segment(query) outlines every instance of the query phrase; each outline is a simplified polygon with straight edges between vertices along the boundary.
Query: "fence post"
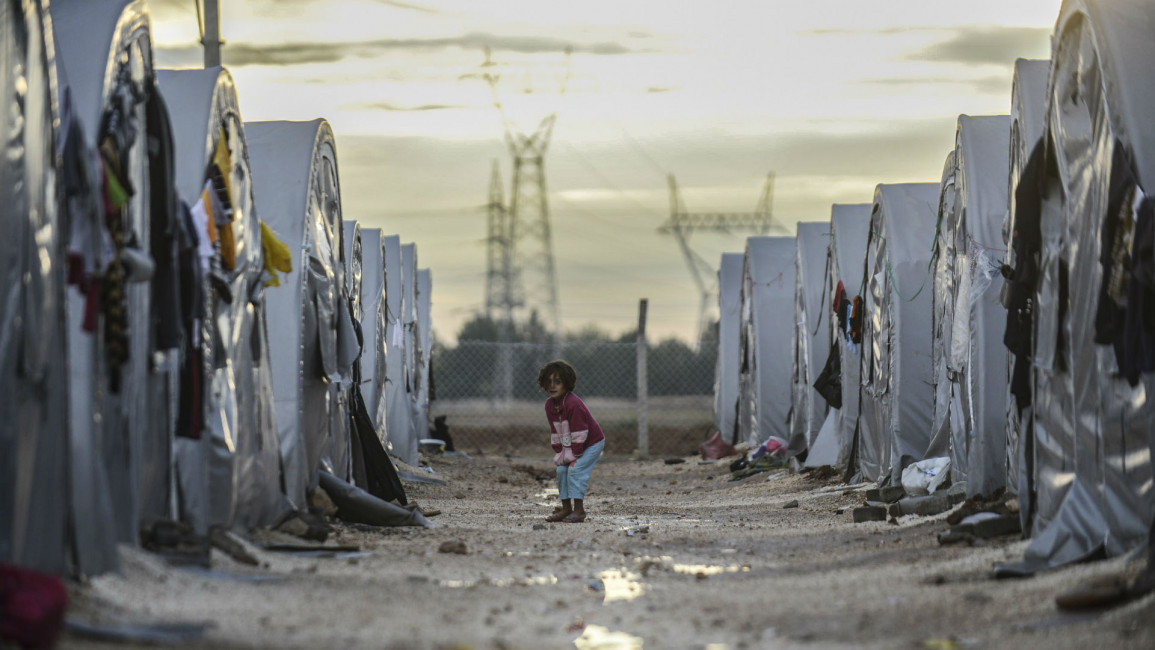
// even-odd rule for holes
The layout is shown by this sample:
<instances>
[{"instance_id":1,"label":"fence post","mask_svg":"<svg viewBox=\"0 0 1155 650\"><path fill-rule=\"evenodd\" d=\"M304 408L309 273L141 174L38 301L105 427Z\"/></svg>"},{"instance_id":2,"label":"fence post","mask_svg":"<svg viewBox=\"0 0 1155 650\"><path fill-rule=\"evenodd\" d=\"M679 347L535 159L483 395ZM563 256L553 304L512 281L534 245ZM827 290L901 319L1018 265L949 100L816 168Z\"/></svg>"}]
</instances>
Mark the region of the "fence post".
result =
<instances>
[{"instance_id":1,"label":"fence post","mask_svg":"<svg viewBox=\"0 0 1155 650\"><path fill-rule=\"evenodd\" d=\"M637 390L638 424L637 438L638 454L641 459L649 456L648 418L648 382L647 357L646 320L648 300L644 298L640 300L636 346L637 362Z\"/></svg>"}]
</instances>

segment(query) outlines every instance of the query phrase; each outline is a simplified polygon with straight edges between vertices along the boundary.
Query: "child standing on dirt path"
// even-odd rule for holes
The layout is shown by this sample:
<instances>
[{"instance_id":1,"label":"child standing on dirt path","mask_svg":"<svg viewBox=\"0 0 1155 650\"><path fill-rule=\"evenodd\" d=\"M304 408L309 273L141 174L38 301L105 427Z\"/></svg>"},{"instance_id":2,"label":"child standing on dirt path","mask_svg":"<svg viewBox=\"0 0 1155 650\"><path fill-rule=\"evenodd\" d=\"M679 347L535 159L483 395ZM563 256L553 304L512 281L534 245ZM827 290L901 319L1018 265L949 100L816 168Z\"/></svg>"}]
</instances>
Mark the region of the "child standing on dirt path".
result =
<instances>
[{"instance_id":1,"label":"child standing on dirt path","mask_svg":"<svg viewBox=\"0 0 1155 650\"><path fill-rule=\"evenodd\" d=\"M604 449L605 439L602 430L582 400L572 392L576 385L577 376L573 366L562 360L555 360L542 367L538 374L537 383L549 396L545 404L546 415L551 427L551 444L556 454L554 460L557 470L558 485L561 509L545 519L551 522L579 523L585 520L584 500L592 470Z\"/></svg>"}]
</instances>

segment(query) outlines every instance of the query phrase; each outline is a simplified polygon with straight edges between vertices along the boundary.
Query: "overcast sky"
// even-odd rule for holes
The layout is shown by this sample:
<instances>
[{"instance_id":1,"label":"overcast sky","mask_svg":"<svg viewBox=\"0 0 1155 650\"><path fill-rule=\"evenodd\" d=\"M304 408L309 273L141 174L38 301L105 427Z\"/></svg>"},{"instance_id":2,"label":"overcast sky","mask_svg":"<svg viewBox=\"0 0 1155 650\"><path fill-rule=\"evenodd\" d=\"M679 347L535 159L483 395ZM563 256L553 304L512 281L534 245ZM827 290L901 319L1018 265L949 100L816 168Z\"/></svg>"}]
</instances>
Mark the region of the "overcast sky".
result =
<instances>
[{"instance_id":1,"label":"overcast sky","mask_svg":"<svg viewBox=\"0 0 1155 650\"><path fill-rule=\"evenodd\" d=\"M939 181L959 114L1008 114L1015 58L1047 59L1061 0L696 0L587 0L563 3L536 0L222 0L223 61L235 77L244 120L328 118L336 132L344 216L416 243L420 267L432 269L434 333L451 342L463 321L483 309L487 193L493 160L498 160L508 198L512 165L490 89L478 76L488 48L502 75L497 91L516 128L531 133L541 118L556 110L557 120L545 162L564 329L577 330L591 323L616 335L636 327L638 299L648 297L650 338L691 338L697 324L698 292L674 239L656 231L670 216L667 174L674 174L689 212L753 211L768 172L775 172L773 216L790 235L798 221L829 221L831 203L869 203L876 183ZM202 62L194 0L151 0L157 66L194 68ZM689 246L716 267L721 253L742 251L746 234L716 235L692 234Z\"/></svg>"}]
</instances>

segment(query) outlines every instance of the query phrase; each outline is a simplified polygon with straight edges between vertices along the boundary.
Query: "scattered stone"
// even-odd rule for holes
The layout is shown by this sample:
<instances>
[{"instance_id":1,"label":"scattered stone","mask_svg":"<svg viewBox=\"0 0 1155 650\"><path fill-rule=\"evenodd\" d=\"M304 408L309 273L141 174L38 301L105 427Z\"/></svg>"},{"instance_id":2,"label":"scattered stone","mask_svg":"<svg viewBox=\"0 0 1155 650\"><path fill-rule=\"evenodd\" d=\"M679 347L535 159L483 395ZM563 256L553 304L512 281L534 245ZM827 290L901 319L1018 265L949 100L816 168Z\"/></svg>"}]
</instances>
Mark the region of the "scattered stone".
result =
<instances>
[{"instance_id":1,"label":"scattered stone","mask_svg":"<svg viewBox=\"0 0 1155 650\"><path fill-rule=\"evenodd\" d=\"M464 542L456 540L441 542L437 552L444 553L467 554L467 548Z\"/></svg>"},{"instance_id":2,"label":"scattered stone","mask_svg":"<svg viewBox=\"0 0 1155 650\"><path fill-rule=\"evenodd\" d=\"M792 500L782 505L782 509L798 508L800 503L796 500Z\"/></svg>"},{"instance_id":3,"label":"scattered stone","mask_svg":"<svg viewBox=\"0 0 1155 650\"><path fill-rule=\"evenodd\" d=\"M510 483L508 477L505 476L501 476L496 479L498 483L506 484Z\"/></svg>"},{"instance_id":4,"label":"scattered stone","mask_svg":"<svg viewBox=\"0 0 1155 650\"><path fill-rule=\"evenodd\" d=\"M459 499L463 499L468 498L466 494L462 492L458 492L454 494L454 498Z\"/></svg>"},{"instance_id":5,"label":"scattered stone","mask_svg":"<svg viewBox=\"0 0 1155 650\"><path fill-rule=\"evenodd\" d=\"M907 496L905 490L900 484L896 486L889 486L867 490L866 495L866 501L875 501L885 503L893 503Z\"/></svg>"},{"instance_id":6,"label":"scattered stone","mask_svg":"<svg viewBox=\"0 0 1155 650\"><path fill-rule=\"evenodd\" d=\"M895 516L913 515L930 516L947 511L952 507L947 494L932 494L932 495L904 498L890 506L890 515Z\"/></svg>"},{"instance_id":7,"label":"scattered stone","mask_svg":"<svg viewBox=\"0 0 1155 650\"><path fill-rule=\"evenodd\" d=\"M668 465L680 464L685 462L685 459L681 458L667 458L663 461Z\"/></svg>"},{"instance_id":8,"label":"scattered stone","mask_svg":"<svg viewBox=\"0 0 1155 650\"><path fill-rule=\"evenodd\" d=\"M855 524L872 521L885 521L887 517L887 512L886 508L875 506L862 506L854 509L853 514Z\"/></svg>"},{"instance_id":9,"label":"scattered stone","mask_svg":"<svg viewBox=\"0 0 1155 650\"><path fill-rule=\"evenodd\" d=\"M545 524L539 524L541 523L537 524L534 524L532 528L534 529L532 530L544 530L548 528Z\"/></svg>"},{"instance_id":10,"label":"scattered stone","mask_svg":"<svg viewBox=\"0 0 1155 650\"><path fill-rule=\"evenodd\" d=\"M336 515L337 511L337 507L325 490L319 486L309 491L307 499L310 511L327 517L332 517Z\"/></svg>"},{"instance_id":11,"label":"scattered stone","mask_svg":"<svg viewBox=\"0 0 1155 650\"><path fill-rule=\"evenodd\" d=\"M939 535L939 542L945 544L963 541L973 544L975 539L989 539L1000 536L1021 533L1021 523L1017 515L996 515L992 513L980 513L992 515L960 524Z\"/></svg>"}]
</instances>

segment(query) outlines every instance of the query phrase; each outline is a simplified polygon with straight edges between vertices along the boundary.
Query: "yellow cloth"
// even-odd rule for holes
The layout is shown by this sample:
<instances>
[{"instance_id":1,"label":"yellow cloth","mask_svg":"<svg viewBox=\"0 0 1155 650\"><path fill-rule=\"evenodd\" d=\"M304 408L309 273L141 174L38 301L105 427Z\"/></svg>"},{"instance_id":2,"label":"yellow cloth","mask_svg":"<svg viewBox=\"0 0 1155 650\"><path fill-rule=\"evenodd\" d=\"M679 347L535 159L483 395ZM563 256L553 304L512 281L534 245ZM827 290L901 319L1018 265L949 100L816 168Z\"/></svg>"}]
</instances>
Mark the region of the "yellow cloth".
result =
<instances>
[{"instance_id":1,"label":"yellow cloth","mask_svg":"<svg viewBox=\"0 0 1155 650\"><path fill-rule=\"evenodd\" d=\"M221 265L223 269L230 271L234 269L236 264L236 246L232 224L230 223L217 228L220 241L220 249Z\"/></svg>"},{"instance_id":2,"label":"yellow cloth","mask_svg":"<svg viewBox=\"0 0 1155 650\"><path fill-rule=\"evenodd\" d=\"M207 234L210 243L215 245L218 239L217 232L214 221L214 217L211 198L209 194L211 190L207 188L202 190L201 203L207 216L206 226Z\"/></svg>"},{"instance_id":3,"label":"yellow cloth","mask_svg":"<svg viewBox=\"0 0 1155 650\"><path fill-rule=\"evenodd\" d=\"M270 276L263 286L281 286L277 270L287 274L292 271L292 264L290 248L279 239L271 228L261 220L261 231L264 269Z\"/></svg>"},{"instance_id":4,"label":"yellow cloth","mask_svg":"<svg viewBox=\"0 0 1155 650\"><path fill-rule=\"evenodd\" d=\"M223 178L230 205L235 205L236 201L231 184L231 155L228 146L228 135L223 125L220 129L211 162L215 163Z\"/></svg>"}]
</instances>

